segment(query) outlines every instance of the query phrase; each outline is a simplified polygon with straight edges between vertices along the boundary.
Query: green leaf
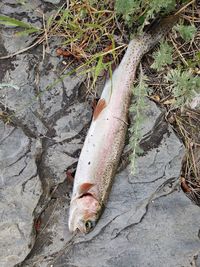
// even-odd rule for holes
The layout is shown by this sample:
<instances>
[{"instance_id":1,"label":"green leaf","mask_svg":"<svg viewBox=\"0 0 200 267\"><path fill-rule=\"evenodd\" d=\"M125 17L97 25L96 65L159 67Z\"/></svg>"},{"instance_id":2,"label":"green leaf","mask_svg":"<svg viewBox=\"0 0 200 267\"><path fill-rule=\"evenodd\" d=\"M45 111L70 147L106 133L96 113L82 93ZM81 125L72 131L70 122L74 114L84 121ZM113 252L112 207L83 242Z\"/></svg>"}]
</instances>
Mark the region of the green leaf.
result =
<instances>
[{"instance_id":1,"label":"green leaf","mask_svg":"<svg viewBox=\"0 0 200 267\"><path fill-rule=\"evenodd\" d=\"M31 28L33 29L27 29L23 31L20 31L14 34L17 36L25 36L35 32L36 32L40 31L37 29Z\"/></svg>"},{"instance_id":2,"label":"green leaf","mask_svg":"<svg viewBox=\"0 0 200 267\"><path fill-rule=\"evenodd\" d=\"M19 27L31 29L40 30L39 28L35 27L32 25L28 23L22 22L24 21L17 20L17 19L2 15L0 15L0 24L10 26Z\"/></svg>"},{"instance_id":3,"label":"green leaf","mask_svg":"<svg viewBox=\"0 0 200 267\"><path fill-rule=\"evenodd\" d=\"M179 25L181 24L177 25L173 28L178 32L179 32L180 35L184 41L188 42L192 40L195 36L197 32L197 30L195 26L196 25Z\"/></svg>"},{"instance_id":4,"label":"green leaf","mask_svg":"<svg viewBox=\"0 0 200 267\"><path fill-rule=\"evenodd\" d=\"M154 62L151 66L151 68L153 68L159 71L163 69L163 67L167 65L172 63L173 61L172 54L173 50L171 46L166 42L161 42L160 47L160 49L154 53L153 54Z\"/></svg>"},{"instance_id":5,"label":"green leaf","mask_svg":"<svg viewBox=\"0 0 200 267\"><path fill-rule=\"evenodd\" d=\"M172 70L167 74L165 78L167 82L169 82L171 89L172 93L176 100L175 106L178 107L183 106L187 104L192 100L196 93L200 92L200 77L196 76L194 76L188 71L183 71L180 69L176 69Z\"/></svg>"},{"instance_id":6,"label":"green leaf","mask_svg":"<svg viewBox=\"0 0 200 267\"><path fill-rule=\"evenodd\" d=\"M170 12L175 8L176 2L175 0L153 0L149 1L151 11L152 9L154 13L157 13L161 11L165 11Z\"/></svg>"},{"instance_id":7,"label":"green leaf","mask_svg":"<svg viewBox=\"0 0 200 267\"><path fill-rule=\"evenodd\" d=\"M102 26L94 23L86 23L83 25L87 26L87 32L89 27L90 30L91 29L101 29Z\"/></svg>"},{"instance_id":8,"label":"green leaf","mask_svg":"<svg viewBox=\"0 0 200 267\"><path fill-rule=\"evenodd\" d=\"M17 3L22 4L20 5L24 5L28 3L27 2L26 0L17 0Z\"/></svg>"},{"instance_id":9,"label":"green leaf","mask_svg":"<svg viewBox=\"0 0 200 267\"><path fill-rule=\"evenodd\" d=\"M141 130L142 122L143 124L146 117L144 111L147 107L146 103L145 98L147 95L147 91L148 87L146 83L146 78L141 71L139 84L138 85L133 87L133 95L135 99L134 103L130 106L130 112L133 112L134 116L134 121L133 125L129 128L129 132L131 133L130 140L130 144L132 152L131 157L130 155L131 167L131 171L133 175L136 169L136 161L137 157L143 153L143 151L140 146L140 141L142 137Z\"/></svg>"},{"instance_id":10,"label":"green leaf","mask_svg":"<svg viewBox=\"0 0 200 267\"><path fill-rule=\"evenodd\" d=\"M122 15L127 25L130 27L135 23L141 25L140 29L138 30L143 30L144 26L148 24L150 19L154 18L158 13L165 14L169 13L176 8L176 1L174 0L116 0L115 3L115 10L117 14Z\"/></svg>"},{"instance_id":11,"label":"green leaf","mask_svg":"<svg viewBox=\"0 0 200 267\"><path fill-rule=\"evenodd\" d=\"M104 70L106 66L103 62L103 56L100 56L98 60L97 64L94 69L93 80L93 86L94 86L97 80L97 79L102 71L103 70Z\"/></svg>"},{"instance_id":12,"label":"green leaf","mask_svg":"<svg viewBox=\"0 0 200 267\"><path fill-rule=\"evenodd\" d=\"M139 8L142 1L138 0L116 0L115 5L115 9L117 14L118 13L126 16L127 15L131 13L137 11L135 10Z\"/></svg>"},{"instance_id":13,"label":"green leaf","mask_svg":"<svg viewBox=\"0 0 200 267\"><path fill-rule=\"evenodd\" d=\"M46 23L47 29L49 29L52 25L54 21L54 15L53 14L49 16Z\"/></svg>"}]
</instances>

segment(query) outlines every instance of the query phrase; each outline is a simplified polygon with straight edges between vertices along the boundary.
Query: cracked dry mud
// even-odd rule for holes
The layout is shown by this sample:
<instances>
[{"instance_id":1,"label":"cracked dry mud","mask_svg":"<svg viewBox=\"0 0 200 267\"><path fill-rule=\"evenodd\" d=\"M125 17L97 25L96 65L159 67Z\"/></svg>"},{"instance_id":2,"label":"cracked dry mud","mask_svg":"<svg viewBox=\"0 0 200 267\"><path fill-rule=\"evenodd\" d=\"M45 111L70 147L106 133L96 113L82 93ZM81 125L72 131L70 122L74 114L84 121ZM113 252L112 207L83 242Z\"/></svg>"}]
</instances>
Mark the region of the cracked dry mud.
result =
<instances>
[{"instance_id":1,"label":"cracked dry mud","mask_svg":"<svg viewBox=\"0 0 200 267\"><path fill-rule=\"evenodd\" d=\"M199 220L200 222L199 208L191 203L179 189L178 179L184 150L183 146L169 125L165 122L163 114L155 104L147 99L146 119L142 127L143 137L141 144L145 154L137 159L137 172L134 176L130 174L129 166L119 171L115 178L109 200L96 228L90 234L73 236L67 230L68 210L72 185L66 178L65 169L75 169L83 142L92 117L92 108L85 96L84 77L69 76L49 90L45 88L57 79L64 68L62 59L55 57L55 50L59 40L50 40L50 50L42 61L42 46L7 60L1 60L1 82L8 83L18 86L19 90L9 87L0 90L0 107L12 120L12 124L6 124L3 118L0 122L0 261L0 267L50 267L110 267L114 266L151 267L161 266L166 267L179 267L200 266ZM6 15L14 15L19 18L25 17L33 23L39 25L41 21L30 8L38 8L47 12L56 7L49 3L36 0L33 7L22 6L11 1L2 1L1 12ZM1 29L0 49L1 54L12 53L25 46L31 39L13 37L13 29ZM128 145L124 148L123 158L127 157L129 149Z\"/></svg>"}]
</instances>

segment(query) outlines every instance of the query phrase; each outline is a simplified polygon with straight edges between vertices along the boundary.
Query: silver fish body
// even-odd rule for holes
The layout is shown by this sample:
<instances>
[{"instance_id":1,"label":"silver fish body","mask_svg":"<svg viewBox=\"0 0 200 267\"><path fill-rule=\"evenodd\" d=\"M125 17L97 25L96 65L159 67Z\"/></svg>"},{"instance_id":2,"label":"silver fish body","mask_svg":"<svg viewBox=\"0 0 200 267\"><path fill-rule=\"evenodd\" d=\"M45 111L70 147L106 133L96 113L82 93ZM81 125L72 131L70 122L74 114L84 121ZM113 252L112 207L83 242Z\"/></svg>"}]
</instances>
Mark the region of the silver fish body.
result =
<instances>
[{"instance_id":1,"label":"silver fish body","mask_svg":"<svg viewBox=\"0 0 200 267\"><path fill-rule=\"evenodd\" d=\"M114 72L112 76L112 80L107 81L104 88L100 99L94 112L93 119L84 143L80 156L75 177L73 190L70 207L69 224L69 228L72 232L78 229L82 232L86 233L93 229L100 215L103 206L105 205L121 155L124 146L127 129L127 121L131 95L131 89L135 76L137 67L142 57L160 38L163 35L162 28L153 35L145 34L142 37L133 39L129 44L126 52L119 66Z\"/></svg>"}]
</instances>

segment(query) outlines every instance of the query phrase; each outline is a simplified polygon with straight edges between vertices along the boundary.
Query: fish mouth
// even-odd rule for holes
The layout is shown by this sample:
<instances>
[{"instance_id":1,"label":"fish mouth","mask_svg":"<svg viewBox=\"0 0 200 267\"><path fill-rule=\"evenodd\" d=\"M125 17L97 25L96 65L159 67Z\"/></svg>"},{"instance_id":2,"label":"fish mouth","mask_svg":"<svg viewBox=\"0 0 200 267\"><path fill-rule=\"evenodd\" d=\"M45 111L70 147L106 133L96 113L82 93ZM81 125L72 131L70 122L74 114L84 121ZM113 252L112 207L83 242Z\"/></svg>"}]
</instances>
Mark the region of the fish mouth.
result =
<instances>
[{"instance_id":1,"label":"fish mouth","mask_svg":"<svg viewBox=\"0 0 200 267\"><path fill-rule=\"evenodd\" d=\"M88 193L85 193L79 196L78 199L80 199L84 197L90 196L94 198L95 200L99 202L97 198L91 193L87 192Z\"/></svg>"},{"instance_id":2,"label":"fish mouth","mask_svg":"<svg viewBox=\"0 0 200 267\"><path fill-rule=\"evenodd\" d=\"M90 196L94 197L93 194L87 192L87 193L82 194L79 198L79 199L85 197L86 196Z\"/></svg>"}]
</instances>

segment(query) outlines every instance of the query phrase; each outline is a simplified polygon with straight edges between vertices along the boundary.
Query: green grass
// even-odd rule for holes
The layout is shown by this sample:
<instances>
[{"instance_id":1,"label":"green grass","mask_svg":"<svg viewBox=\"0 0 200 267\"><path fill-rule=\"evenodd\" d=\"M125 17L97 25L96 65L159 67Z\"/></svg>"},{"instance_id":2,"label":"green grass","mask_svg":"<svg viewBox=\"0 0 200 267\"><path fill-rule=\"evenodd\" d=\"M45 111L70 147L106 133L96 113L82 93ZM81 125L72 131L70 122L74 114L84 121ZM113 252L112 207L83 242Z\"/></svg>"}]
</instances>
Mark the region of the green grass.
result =
<instances>
[{"instance_id":1,"label":"green grass","mask_svg":"<svg viewBox=\"0 0 200 267\"><path fill-rule=\"evenodd\" d=\"M34 26L30 24L17 19L2 15L0 15L0 24L7 26L16 27L20 28L21 30L16 34L24 34L28 35L28 34L36 32L40 32L41 30L40 28L34 27Z\"/></svg>"}]
</instances>

